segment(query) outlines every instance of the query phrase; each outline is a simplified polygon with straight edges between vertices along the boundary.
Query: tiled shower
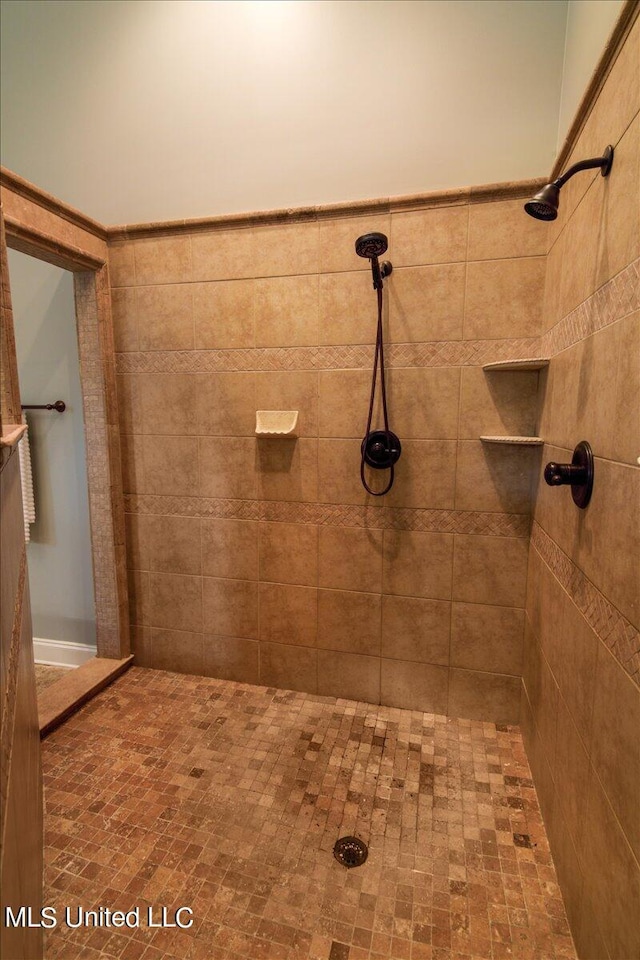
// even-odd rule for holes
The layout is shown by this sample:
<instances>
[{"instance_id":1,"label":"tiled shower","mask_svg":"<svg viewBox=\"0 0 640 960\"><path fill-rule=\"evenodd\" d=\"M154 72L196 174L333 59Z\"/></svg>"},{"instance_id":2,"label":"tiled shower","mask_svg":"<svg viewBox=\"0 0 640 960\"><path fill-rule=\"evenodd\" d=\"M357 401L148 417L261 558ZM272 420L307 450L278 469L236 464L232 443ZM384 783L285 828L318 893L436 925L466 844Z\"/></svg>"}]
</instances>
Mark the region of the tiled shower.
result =
<instances>
[{"instance_id":1,"label":"tiled shower","mask_svg":"<svg viewBox=\"0 0 640 960\"><path fill-rule=\"evenodd\" d=\"M51 738L47 774L52 805L48 855L57 892L75 891L113 865L117 896L160 896L182 870L207 886L198 904L223 903L220 958L260 956L257 937L292 959L349 960L375 956L435 960L474 956L532 958L573 956L589 960L626 960L640 956L640 696L640 403L640 22L636 16L562 167L615 146L612 173L584 172L563 187L558 220L545 224L527 217L522 206L544 181L522 181L323 206L108 228L109 261L125 503L128 591L135 668ZM375 230L387 235L393 274L385 280L384 310L390 426L403 442L393 490L383 498L367 496L360 481L360 450L369 400L377 308L368 264L353 250L356 238ZM345 827L372 837L371 880L346 880L322 901L333 834ZM588 509L577 509L569 491L543 482L546 462L567 463L581 440L590 441L595 457L595 485ZM286 917L301 906L308 875L326 928L319 943L300 920L300 939L258 918L277 885L287 888ZM297 437L256 437L258 410L298 411ZM76 818L88 785L96 794L82 814L89 839L76 837ZM278 843L298 845L299 866L289 871ZM192 943L176 940L167 956L199 956ZM146 876L127 848L143 837ZM123 843L108 865L93 848L109 843ZM118 718L132 725L127 751Z\"/></svg>"},{"instance_id":2,"label":"tiled shower","mask_svg":"<svg viewBox=\"0 0 640 960\"><path fill-rule=\"evenodd\" d=\"M559 220L550 225L526 218L521 208L533 185L517 184L201 223L124 228L112 237L111 270L124 458L130 600L136 663L159 668L487 721L521 723L579 955L631 957L638 949L627 889L638 889L639 700L638 695L638 509L638 316L639 188L638 29L636 24L601 93L570 158L597 154L605 140L615 144L614 175L583 174L564 189ZM360 443L366 418L375 328L375 299L366 263L353 252L356 237L373 230L387 234L394 271L385 289L390 425L404 442L394 488L382 502L365 494L359 479ZM579 512L566 491L540 482L546 460L567 460L578 440L590 439L597 461L592 507ZM254 436L256 409L299 410L299 439L261 439ZM537 369L486 370L485 365L528 358L549 359ZM484 443L484 436L542 437L544 447Z\"/></svg>"}]
</instances>

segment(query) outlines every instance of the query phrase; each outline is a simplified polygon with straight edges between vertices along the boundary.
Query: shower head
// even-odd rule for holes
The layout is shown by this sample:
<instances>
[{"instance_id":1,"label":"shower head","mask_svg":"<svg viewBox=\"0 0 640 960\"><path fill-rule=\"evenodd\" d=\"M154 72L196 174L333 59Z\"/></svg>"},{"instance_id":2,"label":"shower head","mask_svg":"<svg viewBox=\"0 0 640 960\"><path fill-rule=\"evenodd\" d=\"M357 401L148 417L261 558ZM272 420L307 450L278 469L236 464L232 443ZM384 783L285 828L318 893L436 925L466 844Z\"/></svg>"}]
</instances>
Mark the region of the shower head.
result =
<instances>
[{"instance_id":1,"label":"shower head","mask_svg":"<svg viewBox=\"0 0 640 960\"><path fill-rule=\"evenodd\" d=\"M587 169L600 168L602 177L608 176L613 162L614 148L610 145L605 148L603 156L578 162L571 167L562 175L551 183L547 184L530 200L524 204L525 211L534 218L545 221L551 221L557 219L560 189L576 173Z\"/></svg>"},{"instance_id":2,"label":"shower head","mask_svg":"<svg viewBox=\"0 0 640 960\"><path fill-rule=\"evenodd\" d=\"M386 252L388 245L388 239L384 234L376 232L371 232L358 238L355 243L355 250L358 256L370 259L371 263L374 290L382 290L383 284L383 278L387 277L392 271L392 266L390 262L384 261L381 266L377 258Z\"/></svg>"},{"instance_id":3,"label":"shower head","mask_svg":"<svg viewBox=\"0 0 640 960\"><path fill-rule=\"evenodd\" d=\"M355 250L358 256L371 259L380 257L385 253L388 247L388 239L383 233L372 232L359 237L356 241L355 246Z\"/></svg>"},{"instance_id":4,"label":"shower head","mask_svg":"<svg viewBox=\"0 0 640 960\"><path fill-rule=\"evenodd\" d=\"M559 202L559 186L557 181L546 185L529 201L524 206L525 211L531 216L537 219L547 221L551 221L557 218Z\"/></svg>"}]
</instances>

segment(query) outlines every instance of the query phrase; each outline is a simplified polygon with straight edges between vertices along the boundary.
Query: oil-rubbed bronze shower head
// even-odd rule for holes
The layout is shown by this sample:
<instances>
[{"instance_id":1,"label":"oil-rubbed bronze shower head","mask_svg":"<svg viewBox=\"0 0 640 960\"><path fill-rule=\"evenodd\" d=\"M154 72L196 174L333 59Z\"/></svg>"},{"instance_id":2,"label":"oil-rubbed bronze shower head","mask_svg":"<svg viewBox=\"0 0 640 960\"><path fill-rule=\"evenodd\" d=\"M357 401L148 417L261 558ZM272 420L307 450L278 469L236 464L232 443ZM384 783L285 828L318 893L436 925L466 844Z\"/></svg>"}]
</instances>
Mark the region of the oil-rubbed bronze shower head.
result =
<instances>
[{"instance_id":1,"label":"oil-rubbed bronze shower head","mask_svg":"<svg viewBox=\"0 0 640 960\"><path fill-rule=\"evenodd\" d=\"M557 217L559 202L559 189L557 181L546 185L529 201L525 203L524 208L527 213L535 218L542 220L549 221L556 219Z\"/></svg>"},{"instance_id":2,"label":"oil-rubbed bronze shower head","mask_svg":"<svg viewBox=\"0 0 640 960\"><path fill-rule=\"evenodd\" d=\"M384 234L377 232L371 232L358 238L355 243L355 250L358 256L370 259L372 270L374 289L381 290L383 285L382 280L392 273L392 264L388 261L384 261L380 266L378 258L385 253L388 247L388 239Z\"/></svg>"},{"instance_id":3,"label":"oil-rubbed bronze shower head","mask_svg":"<svg viewBox=\"0 0 640 960\"><path fill-rule=\"evenodd\" d=\"M532 217L545 221L551 221L556 219L558 212L560 188L575 174L583 170L601 167L601 176L606 177L610 172L613 160L613 148L610 144L605 150L602 156L578 162L571 167L562 175L551 183L547 184L529 201L524 204L525 211Z\"/></svg>"}]
</instances>

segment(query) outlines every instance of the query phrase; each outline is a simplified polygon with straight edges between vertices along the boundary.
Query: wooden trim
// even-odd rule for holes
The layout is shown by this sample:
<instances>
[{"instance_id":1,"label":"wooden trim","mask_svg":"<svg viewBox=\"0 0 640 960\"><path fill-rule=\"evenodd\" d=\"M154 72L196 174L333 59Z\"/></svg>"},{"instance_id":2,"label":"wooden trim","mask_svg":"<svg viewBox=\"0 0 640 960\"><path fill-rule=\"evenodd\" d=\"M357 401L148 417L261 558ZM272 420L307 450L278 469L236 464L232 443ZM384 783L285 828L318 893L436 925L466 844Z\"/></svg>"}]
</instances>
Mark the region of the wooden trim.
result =
<instances>
[{"instance_id":1,"label":"wooden trim","mask_svg":"<svg viewBox=\"0 0 640 960\"><path fill-rule=\"evenodd\" d=\"M7 244L10 248L38 259L43 260L61 268L73 272L81 272L89 270L99 270L104 264L105 260L94 256L75 246L64 242L35 228L29 227L12 217L6 216L5 221Z\"/></svg>"},{"instance_id":2,"label":"wooden trim","mask_svg":"<svg viewBox=\"0 0 640 960\"><path fill-rule=\"evenodd\" d=\"M15 424L22 422L19 388L10 286L8 265L6 224L2 206L0 203L0 423Z\"/></svg>"},{"instance_id":3,"label":"wooden trim","mask_svg":"<svg viewBox=\"0 0 640 960\"><path fill-rule=\"evenodd\" d=\"M93 235L103 240L107 239L106 228L100 223L96 221L33 184L5 167L0 167L0 186L8 188L16 194L23 197Z\"/></svg>"},{"instance_id":4,"label":"wooden trim","mask_svg":"<svg viewBox=\"0 0 640 960\"><path fill-rule=\"evenodd\" d=\"M557 178L564 168L600 94L610 72L640 12L640 0L625 0L618 19L613 29L578 107L573 121L551 171L550 180Z\"/></svg>"}]
</instances>

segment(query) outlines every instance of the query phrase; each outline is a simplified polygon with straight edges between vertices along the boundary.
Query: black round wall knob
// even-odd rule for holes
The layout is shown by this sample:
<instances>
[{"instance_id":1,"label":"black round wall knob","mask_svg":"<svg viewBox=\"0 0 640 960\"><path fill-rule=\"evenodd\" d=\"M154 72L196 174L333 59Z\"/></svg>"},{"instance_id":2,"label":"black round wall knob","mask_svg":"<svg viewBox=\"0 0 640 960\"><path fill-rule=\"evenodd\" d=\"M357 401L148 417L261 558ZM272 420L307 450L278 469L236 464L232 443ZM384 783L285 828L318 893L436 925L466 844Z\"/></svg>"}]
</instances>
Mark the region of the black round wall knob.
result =
<instances>
[{"instance_id":1,"label":"black round wall knob","mask_svg":"<svg viewBox=\"0 0 640 960\"><path fill-rule=\"evenodd\" d=\"M369 433L362 441L362 452L365 462L374 469L387 469L397 462L401 453L401 444L399 439L392 431L378 430Z\"/></svg>"},{"instance_id":2,"label":"black round wall knob","mask_svg":"<svg viewBox=\"0 0 640 960\"><path fill-rule=\"evenodd\" d=\"M575 447L571 464L563 464L552 462L547 463L544 470L544 478L547 484L553 486L570 485L572 489L572 497L578 507L585 508L588 504L592 494L594 475L594 459L590 444L586 441L582 441Z\"/></svg>"}]
</instances>

